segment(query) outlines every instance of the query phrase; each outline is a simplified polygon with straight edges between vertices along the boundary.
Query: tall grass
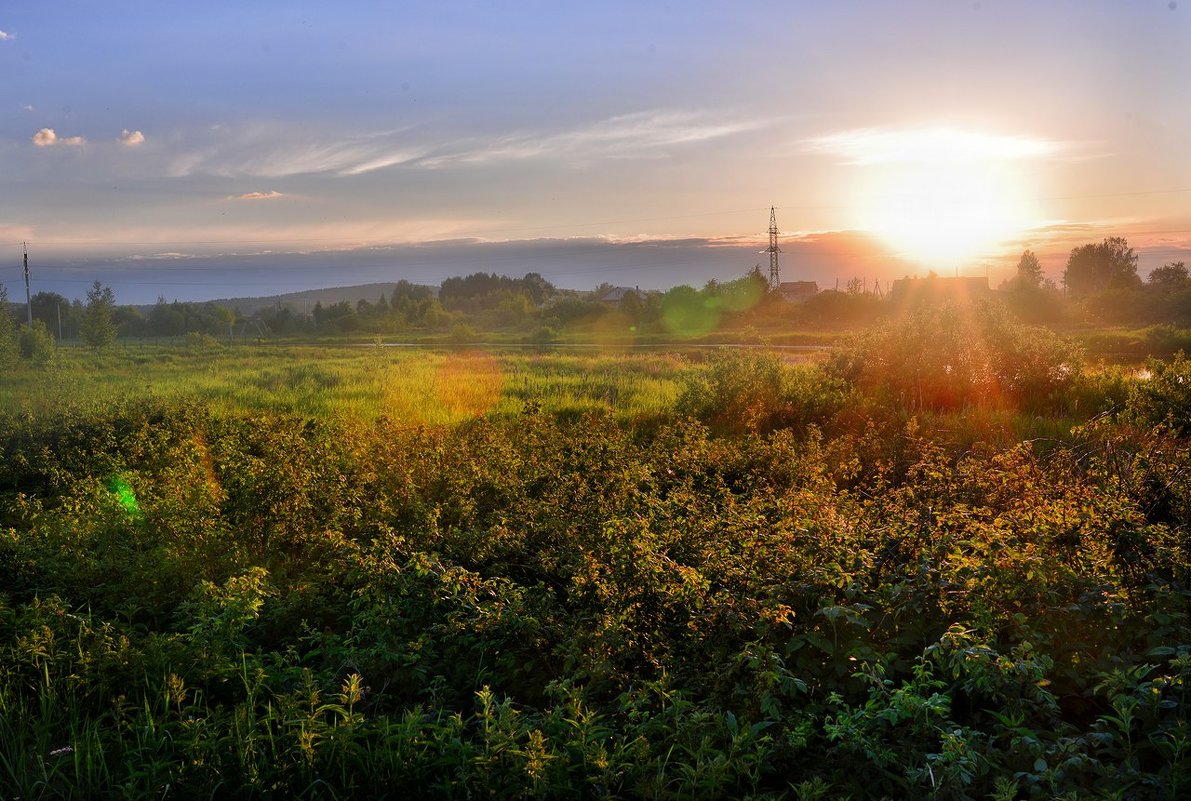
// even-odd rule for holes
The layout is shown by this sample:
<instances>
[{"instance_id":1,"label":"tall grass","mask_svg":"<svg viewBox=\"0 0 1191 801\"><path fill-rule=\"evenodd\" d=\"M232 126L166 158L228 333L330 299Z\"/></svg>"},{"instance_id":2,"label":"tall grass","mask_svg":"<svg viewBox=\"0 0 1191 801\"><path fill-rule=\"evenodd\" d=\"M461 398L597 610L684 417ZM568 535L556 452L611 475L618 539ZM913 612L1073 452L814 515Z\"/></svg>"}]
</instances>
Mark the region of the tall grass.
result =
<instances>
[{"instance_id":1,"label":"tall grass","mask_svg":"<svg viewBox=\"0 0 1191 801\"><path fill-rule=\"evenodd\" d=\"M528 408L570 415L598 412L625 418L650 417L669 408L677 394L676 376L686 364L681 357L663 354L525 353L331 346L253 346L218 347L200 351L177 346L138 345L98 355L79 349L62 349L53 366L18 365L0 386L0 407L36 415L69 406L104 404L123 398L198 399L219 415L254 411L292 413L313 417L341 417L370 422L383 417L415 424L451 424L478 416L519 414Z\"/></svg>"}]
</instances>

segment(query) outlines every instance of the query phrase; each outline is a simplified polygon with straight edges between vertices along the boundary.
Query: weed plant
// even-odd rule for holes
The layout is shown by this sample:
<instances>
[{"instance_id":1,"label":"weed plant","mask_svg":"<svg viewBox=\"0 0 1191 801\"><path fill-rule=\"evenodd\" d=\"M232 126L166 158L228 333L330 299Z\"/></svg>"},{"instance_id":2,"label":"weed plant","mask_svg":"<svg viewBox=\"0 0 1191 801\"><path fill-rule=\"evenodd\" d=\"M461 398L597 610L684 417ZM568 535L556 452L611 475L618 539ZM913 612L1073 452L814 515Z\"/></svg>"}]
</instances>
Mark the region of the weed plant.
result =
<instances>
[{"instance_id":1,"label":"weed plant","mask_svg":"<svg viewBox=\"0 0 1191 801\"><path fill-rule=\"evenodd\" d=\"M669 356L537 355L286 349L181 351L128 366L128 352L69 375L34 367L9 382L0 427L0 798L682 798L1181 799L1191 792L1191 608L1191 443L1185 435L1187 360L1153 364L1147 384L1088 372L1030 370L1055 382L1030 396L998 390L974 358L906 392L873 384L862 350L917 334L922 320L853 343L828 366L787 366L774 354L733 350L695 362ZM985 347L1022 355L1014 338ZM1050 359L1031 344L1027 365Z\"/></svg>"}]
</instances>

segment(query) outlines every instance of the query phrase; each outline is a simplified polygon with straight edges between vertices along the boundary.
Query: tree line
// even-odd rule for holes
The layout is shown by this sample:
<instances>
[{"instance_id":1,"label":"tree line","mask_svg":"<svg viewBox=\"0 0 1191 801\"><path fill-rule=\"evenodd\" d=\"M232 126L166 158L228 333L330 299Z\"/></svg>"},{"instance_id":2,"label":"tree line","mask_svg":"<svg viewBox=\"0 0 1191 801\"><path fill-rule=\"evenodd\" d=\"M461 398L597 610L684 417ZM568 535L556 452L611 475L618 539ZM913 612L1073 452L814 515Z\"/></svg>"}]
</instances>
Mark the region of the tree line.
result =
<instances>
[{"instance_id":1,"label":"tree line","mask_svg":"<svg viewBox=\"0 0 1191 801\"><path fill-rule=\"evenodd\" d=\"M253 317L275 335L368 333L377 335L416 332L454 332L465 338L479 330L519 333L535 341L549 341L566 332L595 328L625 335L647 333L684 337L703 335L727 325L773 331L795 323L850 326L870 324L896 311L855 280L842 290L825 290L800 303L789 303L771 289L758 267L736 280L724 282L712 280L699 289L682 284L660 293L602 285L592 292L561 289L533 271L520 278L482 272L445 279L437 290L403 280L374 300L316 304L308 315L280 304L259 309ZM1022 252L1013 277L998 287L1005 307L1018 318L1035 324L1085 323L1191 327L1191 279L1184 261L1174 261L1154 269L1144 281L1137 273L1138 256L1123 237L1111 237L1072 249L1059 282L1046 279L1039 258L1030 250ZM31 298L32 325L18 326L11 313L17 310L0 285L0 307L10 310L0 318L0 358L49 359L57 340L72 340L101 349L119 337L227 336L245 319L237 312L217 304L159 300L146 312L135 306L117 305L112 290L96 281L81 302L53 292L39 292Z\"/></svg>"}]
</instances>

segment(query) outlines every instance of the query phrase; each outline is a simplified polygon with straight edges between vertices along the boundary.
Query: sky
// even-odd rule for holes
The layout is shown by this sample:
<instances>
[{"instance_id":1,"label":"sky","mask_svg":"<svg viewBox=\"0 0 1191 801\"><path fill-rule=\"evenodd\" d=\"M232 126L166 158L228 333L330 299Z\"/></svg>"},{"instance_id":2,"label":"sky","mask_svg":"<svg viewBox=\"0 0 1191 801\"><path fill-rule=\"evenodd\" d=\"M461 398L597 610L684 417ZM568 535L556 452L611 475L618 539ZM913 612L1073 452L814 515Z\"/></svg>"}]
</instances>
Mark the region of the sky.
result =
<instances>
[{"instance_id":1,"label":"sky","mask_svg":"<svg viewBox=\"0 0 1191 801\"><path fill-rule=\"evenodd\" d=\"M780 226L781 280L884 282L930 270L1004 280L1027 247L1057 280L1072 246L1123 235L1139 254L1139 273L1191 254L1191 0L800 2L536 2L299 2L62 1L0 5L0 279L14 300L23 300L22 243L28 242L32 288L79 298L98 279L126 303L252 296L400 278L429 284L470 272L539 273L560 286L581 289L604 283L654 288L736 278L758 263L766 270L770 206Z\"/></svg>"}]
</instances>

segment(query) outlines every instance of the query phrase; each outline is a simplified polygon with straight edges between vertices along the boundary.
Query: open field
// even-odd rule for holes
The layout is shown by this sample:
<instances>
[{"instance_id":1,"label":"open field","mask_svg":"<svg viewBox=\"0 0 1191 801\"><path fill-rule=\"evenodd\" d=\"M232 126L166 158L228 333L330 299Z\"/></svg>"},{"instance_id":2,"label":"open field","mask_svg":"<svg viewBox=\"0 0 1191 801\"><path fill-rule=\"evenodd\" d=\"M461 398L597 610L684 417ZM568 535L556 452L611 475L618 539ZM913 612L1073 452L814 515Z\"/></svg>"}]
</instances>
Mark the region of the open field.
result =
<instances>
[{"instance_id":1,"label":"open field","mask_svg":"<svg viewBox=\"0 0 1191 801\"><path fill-rule=\"evenodd\" d=\"M1087 368L1063 340L992 317L936 312L859 334L813 363L794 364L763 348L665 352L480 352L367 347L255 346L62 351L50 367L20 366L0 391L0 798L418 797L861 798L1183 798L1191 788L1191 606L1191 462L1188 361L1151 362L1147 375Z\"/></svg>"},{"instance_id":2,"label":"open field","mask_svg":"<svg viewBox=\"0 0 1191 801\"><path fill-rule=\"evenodd\" d=\"M484 415L506 416L521 413L528 402L568 416L604 409L627 417L656 415L673 405L676 393L675 377L689 359L665 352L632 353L487 351L474 348L413 349L346 345L260 345L212 346L199 351L182 347L133 345L97 356L85 349L64 349L57 363L48 369L28 366L11 374L0 391L0 406L38 413L66 407L132 399L185 399L197 401L218 414L257 411L351 418L369 423L382 416L410 424L450 424Z\"/></svg>"}]
</instances>

